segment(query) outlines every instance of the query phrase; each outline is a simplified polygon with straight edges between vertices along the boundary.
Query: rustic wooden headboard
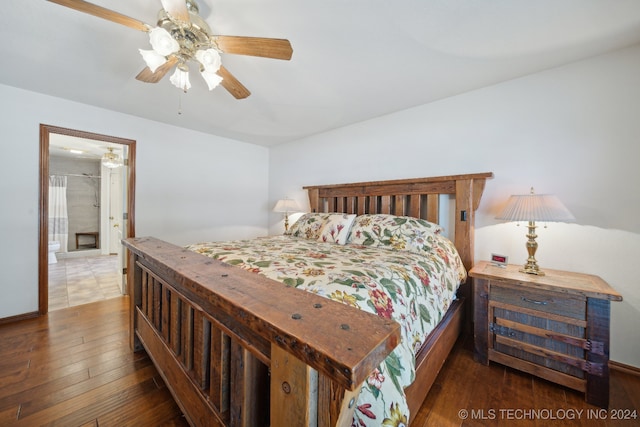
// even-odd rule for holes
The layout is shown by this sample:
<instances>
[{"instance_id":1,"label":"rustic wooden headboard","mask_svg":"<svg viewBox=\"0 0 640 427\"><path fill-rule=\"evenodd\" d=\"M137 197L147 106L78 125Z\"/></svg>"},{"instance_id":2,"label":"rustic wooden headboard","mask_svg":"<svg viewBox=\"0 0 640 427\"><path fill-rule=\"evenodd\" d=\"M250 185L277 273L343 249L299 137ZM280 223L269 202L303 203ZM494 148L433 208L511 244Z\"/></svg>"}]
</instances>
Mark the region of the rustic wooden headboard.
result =
<instances>
[{"instance_id":1,"label":"rustic wooden headboard","mask_svg":"<svg viewBox=\"0 0 640 427\"><path fill-rule=\"evenodd\" d=\"M431 222L440 223L439 212L440 195L451 195L455 197L455 233L453 239L467 271L473 266L474 248L474 219L484 188L486 179L494 177L492 172L482 173L382 181L314 186L306 186L312 212L333 212L354 213L359 215L380 213L410 216L425 219Z\"/></svg>"}]
</instances>

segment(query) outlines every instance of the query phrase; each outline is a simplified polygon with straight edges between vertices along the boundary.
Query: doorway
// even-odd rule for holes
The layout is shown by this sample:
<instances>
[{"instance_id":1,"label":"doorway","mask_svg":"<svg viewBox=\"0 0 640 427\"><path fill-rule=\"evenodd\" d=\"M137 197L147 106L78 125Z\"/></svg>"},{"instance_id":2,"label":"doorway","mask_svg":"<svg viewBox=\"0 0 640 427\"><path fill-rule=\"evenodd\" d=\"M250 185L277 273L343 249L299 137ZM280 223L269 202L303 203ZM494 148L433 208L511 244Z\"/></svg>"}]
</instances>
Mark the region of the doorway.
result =
<instances>
[{"instance_id":1,"label":"doorway","mask_svg":"<svg viewBox=\"0 0 640 427\"><path fill-rule=\"evenodd\" d=\"M135 194L135 141L133 140L40 124L40 193L39 216L39 315L47 314L49 307L49 282L50 264L49 243L51 232L58 233L54 229L58 221L50 218L53 201L49 200L49 178L52 172L52 149L56 150L56 155L61 150L74 150L78 148L64 147L57 140L67 140L85 144L86 152L83 169L61 173L57 163L54 168L59 175L67 175L67 179L75 181L77 186L84 187L90 194L84 196L92 199L82 217L83 226L67 224L59 239L67 241L65 248L68 252L60 254L63 259L92 254L106 256L115 260L121 284L121 293L126 294L126 258L120 241L122 238L135 236L134 208ZM122 168L118 170L104 166L106 162L100 162L101 153L107 150L122 154Z\"/></svg>"}]
</instances>

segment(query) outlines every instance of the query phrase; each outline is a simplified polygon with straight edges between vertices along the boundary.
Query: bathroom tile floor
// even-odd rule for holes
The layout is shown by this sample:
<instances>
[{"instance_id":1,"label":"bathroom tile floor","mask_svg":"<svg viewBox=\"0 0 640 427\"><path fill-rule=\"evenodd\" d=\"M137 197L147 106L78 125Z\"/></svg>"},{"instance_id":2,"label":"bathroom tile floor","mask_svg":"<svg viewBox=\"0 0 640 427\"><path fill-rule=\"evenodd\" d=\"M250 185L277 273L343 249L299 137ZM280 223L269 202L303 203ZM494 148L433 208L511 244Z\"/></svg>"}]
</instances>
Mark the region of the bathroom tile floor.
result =
<instances>
[{"instance_id":1,"label":"bathroom tile floor","mask_svg":"<svg viewBox=\"0 0 640 427\"><path fill-rule=\"evenodd\" d=\"M95 256L75 258L59 258L57 263L49 265L49 311L88 303L120 296L121 292L119 284L121 279L117 266L117 257L110 255Z\"/></svg>"}]
</instances>

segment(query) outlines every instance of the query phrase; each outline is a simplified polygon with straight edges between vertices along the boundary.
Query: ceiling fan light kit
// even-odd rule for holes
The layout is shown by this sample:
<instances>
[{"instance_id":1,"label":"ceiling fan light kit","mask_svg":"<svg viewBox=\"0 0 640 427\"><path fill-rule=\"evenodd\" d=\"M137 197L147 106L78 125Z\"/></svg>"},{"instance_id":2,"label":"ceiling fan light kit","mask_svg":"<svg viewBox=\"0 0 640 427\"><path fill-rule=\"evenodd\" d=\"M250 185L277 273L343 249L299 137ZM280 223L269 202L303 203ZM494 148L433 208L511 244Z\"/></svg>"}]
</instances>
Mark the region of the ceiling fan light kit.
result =
<instances>
[{"instance_id":1,"label":"ceiling fan light kit","mask_svg":"<svg viewBox=\"0 0 640 427\"><path fill-rule=\"evenodd\" d=\"M48 1L139 30L148 32L152 50L138 49L147 67L136 76L138 80L149 83L158 83L175 64L175 71L169 80L173 85L186 92L190 87L188 62L195 62L210 91L220 84L237 99L247 98L251 93L222 65L220 53L246 55L285 60L290 60L293 52L289 40L252 37L213 35L209 26L199 15L199 9L195 0L161 0L162 8L158 14L157 26L153 27L145 23L83 0L48 0Z\"/></svg>"}]
</instances>

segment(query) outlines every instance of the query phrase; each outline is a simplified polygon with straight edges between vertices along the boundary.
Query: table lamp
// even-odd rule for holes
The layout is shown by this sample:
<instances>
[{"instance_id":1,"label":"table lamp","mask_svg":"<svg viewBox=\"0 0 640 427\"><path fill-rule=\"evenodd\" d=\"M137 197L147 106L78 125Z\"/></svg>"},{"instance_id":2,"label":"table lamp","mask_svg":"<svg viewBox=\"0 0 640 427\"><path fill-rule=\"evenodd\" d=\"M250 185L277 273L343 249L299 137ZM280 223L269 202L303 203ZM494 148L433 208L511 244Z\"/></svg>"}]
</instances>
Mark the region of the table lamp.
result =
<instances>
[{"instance_id":1,"label":"table lamp","mask_svg":"<svg viewBox=\"0 0 640 427\"><path fill-rule=\"evenodd\" d=\"M288 214L294 212L299 212L302 210L295 200L286 198L284 199L278 200L273 210L275 212L284 213L284 218L285 234L288 230L288 225L289 227L288 218Z\"/></svg>"},{"instance_id":2,"label":"table lamp","mask_svg":"<svg viewBox=\"0 0 640 427\"><path fill-rule=\"evenodd\" d=\"M526 244L528 256L527 262L520 271L525 273L539 275L544 275L544 272L540 270L535 258L535 254L538 247L535 231L536 228L535 221L550 222L573 222L575 218L556 196L544 194L534 194L534 190L532 187L530 194L522 195L512 195L509 199L504 209L496 218L508 221L528 221L528 232L526 236L528 240Z\"/></svg>"}]
</instances>

